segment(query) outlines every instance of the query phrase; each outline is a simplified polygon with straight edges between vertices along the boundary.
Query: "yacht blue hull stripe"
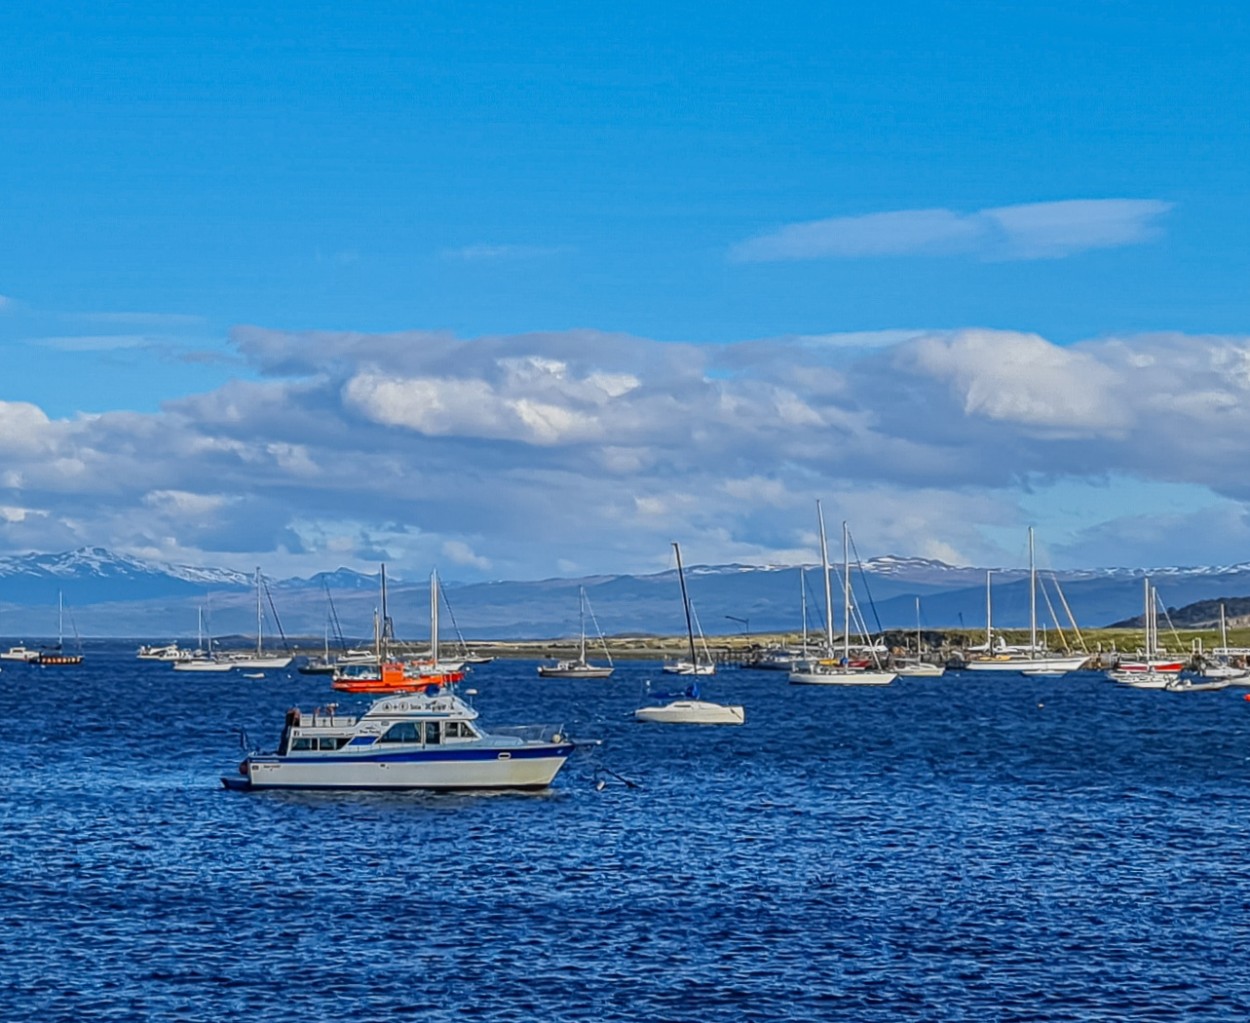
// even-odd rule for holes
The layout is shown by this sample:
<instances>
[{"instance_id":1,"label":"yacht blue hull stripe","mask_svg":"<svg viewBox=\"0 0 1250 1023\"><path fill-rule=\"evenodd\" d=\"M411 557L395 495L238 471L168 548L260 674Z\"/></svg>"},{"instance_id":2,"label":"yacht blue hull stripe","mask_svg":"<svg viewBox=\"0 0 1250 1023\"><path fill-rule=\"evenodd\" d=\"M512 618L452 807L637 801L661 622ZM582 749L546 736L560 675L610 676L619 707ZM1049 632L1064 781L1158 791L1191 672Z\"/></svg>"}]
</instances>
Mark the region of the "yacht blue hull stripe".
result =
<instances>
[{"instance_id":1,"label":"yacht blue hull stripe","mask_svg":"<svg viewBox=\"0 0 1250 1023\"><path fill-rule=\"evenodd\" d=\"M476 748L463 750L437 749L399 751L392 753L375 752L363 755L329 751L323 755L254 755L247 758L251 763L350 764L421 762L441 763L475 761L494 761L500 758L500 754L509 754L511 759L543 759L569 756L575 748L571 743L551 746L531 747Z\"/></svg>"}]
</instances>

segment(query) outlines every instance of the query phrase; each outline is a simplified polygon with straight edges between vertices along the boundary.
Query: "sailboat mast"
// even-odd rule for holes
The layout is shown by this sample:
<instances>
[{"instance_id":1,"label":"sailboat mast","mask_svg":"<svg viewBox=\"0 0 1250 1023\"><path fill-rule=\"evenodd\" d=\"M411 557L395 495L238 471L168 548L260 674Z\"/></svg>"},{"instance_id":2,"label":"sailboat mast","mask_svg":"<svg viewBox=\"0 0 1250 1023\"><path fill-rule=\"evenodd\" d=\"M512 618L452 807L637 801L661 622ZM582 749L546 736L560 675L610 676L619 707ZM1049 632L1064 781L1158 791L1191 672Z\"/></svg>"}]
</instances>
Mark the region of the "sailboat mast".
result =
<instances>
[{"instance_id":1,"label":"sailboat mast","mask_svg":"<svg viewBox=\"0 0 1250 1023\"><path fill-rule=\"evenodd\" d=\"M385 563L380 564L380 583L381 617L380 621L375 619L375 631L377 654L380 662L389 659L389 619L387 605L387 592L385 568Z\"/></svg>"},{"instance_id":2,"label":"sailboat mast","mask_svg":"<svg viewBox=\"0 0 1250 1023\"><path fill-rule=\"evenodd\" d=\"M439 658L439 584L436 570L431 573L430 589L431 611L431 656L436 665Z\"/></svg>"},{"instance_id":3,"label":"sailboat mast","mask_svg":"<svg viewBox=\"0 0 1250 1023\"><path fill-rule=\"evenodd\" d=\"M585 605L586 597L584 587L579 587L579 617L580 639L580 662L584 664L586 661L586 633L584 621L585 617Z\"/></svg>"},{"instance_id":4,"label":"sailboat mast","mask_svg":"<svg viewBox=\"0 0 1250 1023\"><path fill-rule=\"evenodd\" d=\"M916 596L915 600L916 622L917 654L918 660L921 655L921 633L920 610L920 598Z\"/></svg>"},{"instance_id":5,"label":"sailboat mast","mask_svg":"<svg viewBox=\"0 0 1250 1023\"><path fill-rule=\"evenodd\" d=\"M825 527L821 502L817 502L822 563L824 578L826 620L825 625L826 652L831 653L833 648L833 626L832 593Z\"/></svg>"},{"instance_id":6,"label":"sailboat mast","mask_svg":"<svg viewBox=\"0 0 1250 1023\"><path fill-rule=\"evenodd\" d=\"M843 536L843 598L844 620L843 666L849 666L849 634L851 615L851 608L849 562L849 533L847 524L844 520L842 524Z\"/></svg>"},{"instance_id":7,"label":"sailboat mast","mask_svg":"<svg viewBox=\"0 0 1250 1023\"><path fill-rule=\"evenodd\" d=\"M680 553L680 549L678 543L674 541L672 545L675 552L687 628L689 648L692 670L696 669L698 664L694 641L690 605L687 593Z\"/></svg>"},{"instance_id":8,"label":"sailboat mast","mask_svg":"<svg viewBox=\"0 0 1250 1023\"><path fill-rule=\"evenodd\" d=\"M63 644L63 592L58 589L58 650L62 648Z\"/></svg>"},{"instance_id":9,"label":"sailboat mast","mask_svg":"<svg viewBox=\"0 0 1250 1023\"><path fill-rule=\"evenodd\" d=\"M1036 584L1035 552L1034 545L1034 530L1031 525L1028 530L1030 586L1030 659L1035 658L1037 649Z\"/></svg>"},{"instance_id":10,"label":"sailboat mast","mask_svg":"<svg viewBox=\"0 0 1250 1023\"><path fill-rule=\"evenodd\" d=\"M806 594L805 577L805 569L800 565L799 572L799 576L801 592L802 647L803 652L806 657L808 645L808 627Z\"/></svg>"},{"instance_id":11,"label":"sailboat mast","mask_svg":"<svg viewBox=\"0 0 1250 1023\"><path fill-rule=\"evenodd\" d=\"M986 576L986 648L987 654L993 654L993 648L992 613L991 578L992 572L987 569Z\"/></svg>"},{"instance_id":12,"label":"sailboat mast","mask_svg":"<svg viewBox=\"0 0 1250 1023\"><path fill-rule=\"evenodd\" d=\"M256 607L257 631L257 643L256 654L258 658L262 656L262 615L261 592L261 573L259 565L255 571Z\"/></svg>"}]
</instances>

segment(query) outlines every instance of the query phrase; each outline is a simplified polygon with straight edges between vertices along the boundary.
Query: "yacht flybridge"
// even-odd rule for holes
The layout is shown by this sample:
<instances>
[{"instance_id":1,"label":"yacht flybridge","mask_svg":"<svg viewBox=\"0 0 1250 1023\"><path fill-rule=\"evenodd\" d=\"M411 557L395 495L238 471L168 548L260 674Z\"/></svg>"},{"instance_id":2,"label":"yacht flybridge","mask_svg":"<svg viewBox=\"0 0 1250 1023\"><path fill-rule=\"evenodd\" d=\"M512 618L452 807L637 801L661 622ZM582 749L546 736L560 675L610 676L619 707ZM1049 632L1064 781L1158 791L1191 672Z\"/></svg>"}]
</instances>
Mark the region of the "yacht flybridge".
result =
<instances>
[{"instance_id":1,"label":"yacht flybridge","mask_svg":"<svg viewBox=\"0 0 1250 1023\"><path fill-rule=\"evenodd\" d=\"M359 717L340 713L336 705L307 712L294 708L288 711L276 753L250 752L238 766L238 774L221 778L227 789L386 789L390 790L541 789L549 785L575 747L559 726L533 725L488 732L478 723L478 712L452 691L432 684L423 692L379 698Z\"/></svg>"}]
</instances>

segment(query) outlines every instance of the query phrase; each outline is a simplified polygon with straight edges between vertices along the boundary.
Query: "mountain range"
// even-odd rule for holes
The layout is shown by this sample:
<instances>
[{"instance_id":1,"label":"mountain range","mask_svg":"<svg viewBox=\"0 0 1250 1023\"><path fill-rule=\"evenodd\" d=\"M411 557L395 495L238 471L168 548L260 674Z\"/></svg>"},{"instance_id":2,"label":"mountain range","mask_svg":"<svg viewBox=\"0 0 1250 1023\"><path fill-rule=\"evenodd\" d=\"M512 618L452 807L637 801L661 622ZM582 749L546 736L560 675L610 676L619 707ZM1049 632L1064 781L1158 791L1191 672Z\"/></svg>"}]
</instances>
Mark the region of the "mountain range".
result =
<instances>
[{"instance_id":1,"label":"mountain range","mask_svg":"<svg viewBox=\"0 0 1250 1023\"><path fill-rule=\"evenodd\" d=\"M255 575L234 570L146 561L95 547L71 552L0 557L0 638L30 640L58 635L58 601L63 602L62 631L69 636L195 640L201 611L211 636L256 636L257 610ZM578 633L579 587L585 586L597 624L605 635L681 633L685 626L676 571L651 574L472 583L444 582L440 633L444 638L509 639L569 637ZM855 599L869 630L924 628L985 628L987 571L996 627L1027 628L1029 617L1028 570L959 567L928 559L881 557L851 567ZM1119 568L1039 572L1038 625L1058 621L1068 629L1067 604L1080 627L1098 627L1133 619L1142 609L1144 577L1149 576L1165 604L1173 608L1208 600L1210 608L1250 593L1250 563L1218 567L1135 569ZM690 596L700 627L707 635L800 630L806 608L809 630L823 631L824 579L817 566L695 566L685 569ZM340 569L307 577L263 581L262 594L263 632L280 646L279 635L335 641L340 632L349 643L370 639L380 599L380 575ZM387 609L401 640L429 637L429 579L407 580L388 576ZM836 568L832 589L836 621L841 622L841 568Z\"/></svg>"}]
</instances>

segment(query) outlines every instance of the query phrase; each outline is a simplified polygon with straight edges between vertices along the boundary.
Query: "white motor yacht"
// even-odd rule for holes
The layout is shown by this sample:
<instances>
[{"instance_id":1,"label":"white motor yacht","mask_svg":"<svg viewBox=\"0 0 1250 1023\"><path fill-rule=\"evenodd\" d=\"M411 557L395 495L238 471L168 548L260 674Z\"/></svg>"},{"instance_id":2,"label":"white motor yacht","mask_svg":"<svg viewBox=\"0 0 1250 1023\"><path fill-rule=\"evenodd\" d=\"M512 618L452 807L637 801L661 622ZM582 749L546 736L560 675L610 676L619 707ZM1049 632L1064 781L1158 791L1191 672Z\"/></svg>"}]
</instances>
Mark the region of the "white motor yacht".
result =
<instances>
[{"instance_id":1,"label":"white motor yacht","mask_svg":"<svg viewBox=\"0 0 1250 1023\"><path fill-rule=\"evenodd\" d=\"M250 752L239 765L237 775L222 777L225 787L238 790L267 789L420 789L443 790L484 789L540 789L548 786L575 747L559 726L526 726L487 732L478 724L478 712L449 689L430 686L431 691L379 698L360 716L341 714L335 705L309 712L288 710L276 753Z\"/></svg>"},{"instance_id":2,"label":"white motor yacht","mask_svg":"<svg viewBox=\"0 0 1250 1023\"><path fill-rule=\"evenodd\" d=\"M28 648L23 645L11 646L7 651L0 652L0 660L18 661L28 663L34 663L40 659L40 651L36 649L32 649Z\"/></svg>"}]
</instances>

